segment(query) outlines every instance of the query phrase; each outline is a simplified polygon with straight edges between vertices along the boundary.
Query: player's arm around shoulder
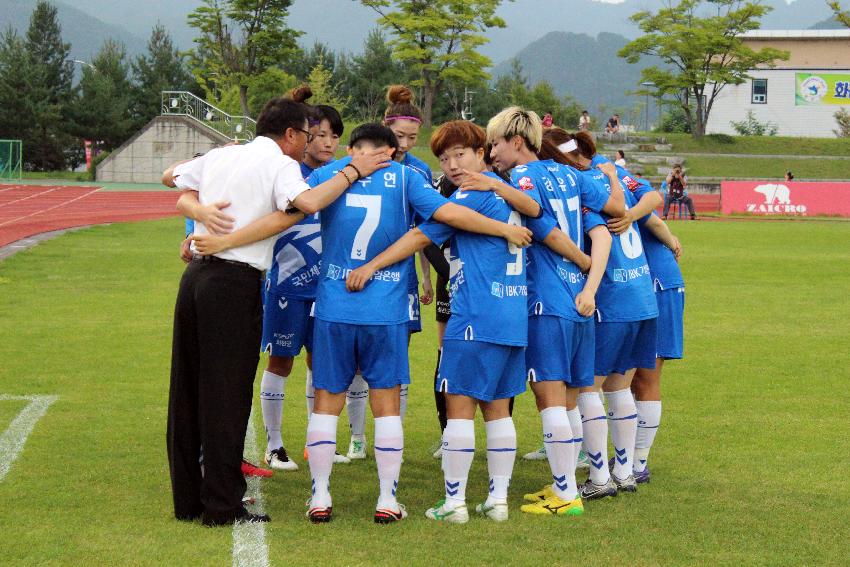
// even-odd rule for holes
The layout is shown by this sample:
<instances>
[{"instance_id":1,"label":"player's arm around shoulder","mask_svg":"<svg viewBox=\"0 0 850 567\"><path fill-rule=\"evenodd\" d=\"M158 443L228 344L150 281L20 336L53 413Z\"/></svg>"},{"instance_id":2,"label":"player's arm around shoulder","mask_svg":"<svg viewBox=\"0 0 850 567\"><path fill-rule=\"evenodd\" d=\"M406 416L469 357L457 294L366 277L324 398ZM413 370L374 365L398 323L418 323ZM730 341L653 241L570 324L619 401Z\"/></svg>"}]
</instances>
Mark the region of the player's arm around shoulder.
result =
<instances>
[{"instance_id":1,"label":"player's arm around shoulder","mask_svg":"<svg viewBox=\"0 0 850 567\"><path fill-rule=\"evenodd\" d=\"M681 255L682 251L681 245L677 237L674 236L665 222L654 214L649 214L644 225L653 235L673 252L677 261Z\"/></svg>"},{"instance_id":2,"label":"player's arm around shoulder","mask_svg":"<svg viewBox=\"0 0 850 567\"><path fill-rule=\"evenodd\" d=\"M595 296L604 275L610 253L612 242L612 237L605 224L598 224L586 231L591 241L590 266L583 289L576 297L576 309L583 316L588 317L595 311Z\"/></svg>"},{"instance_id":3,"label":"player's arm around shoulder","mask_svg":"<svg viewBox=\"0 0 850 567\"><path fill-rule=\"evenodd\" d=\"M521 191L497 178L483 173L464 171L465 177L459 189L465 191L492 191L497 195L503 199L513 208L518 212L528 217L535 218L541 214L541 208L539 203L535 199Z\"/></svg>"},{"instance_id":4,"label":"player's arm around shoulder","mask_svg":"<svg viewBox=\"0 0 850 567\"><path fill-rule=\"evenodd\" d=\"M460 189L452 196L452 200L436 210L432 218L439 222L464 231L500 237L515 245L523 247L528 246L532 241L532 232L524 226L501 222L485 216L466 206L462 206L457 203L464 198L463 193ZM482 196L477 196L475 200L481 200ZM470 192L470 197L474 194Z\"/></svg>"},{"instance_id":5,"label":"player's arm around shoulder","mask_svg":"<svg viewBox=\"0 0 850 567\"><path fill-rule=\"evenodd\" d=\"M350 272L346 280L346 287L349 292L361 291L369 282L375 272L405 259L419 251L432 242L430 238L418 227L410 230L398 240L367 263Z\"/></svg>"},{"instance_id":6,"label":"player's arm around shoulder","mask_svg":"<svg viewBox=\"0 0 850 567\"><path fill-rule=\"evenodd\" d=\"M608 201L601 210L612 217L622 217L625 213L625 197L615 165L610 162L606 161L595 166L608 177L609 183L611 190Z\"/></svg>"}]
</instances>

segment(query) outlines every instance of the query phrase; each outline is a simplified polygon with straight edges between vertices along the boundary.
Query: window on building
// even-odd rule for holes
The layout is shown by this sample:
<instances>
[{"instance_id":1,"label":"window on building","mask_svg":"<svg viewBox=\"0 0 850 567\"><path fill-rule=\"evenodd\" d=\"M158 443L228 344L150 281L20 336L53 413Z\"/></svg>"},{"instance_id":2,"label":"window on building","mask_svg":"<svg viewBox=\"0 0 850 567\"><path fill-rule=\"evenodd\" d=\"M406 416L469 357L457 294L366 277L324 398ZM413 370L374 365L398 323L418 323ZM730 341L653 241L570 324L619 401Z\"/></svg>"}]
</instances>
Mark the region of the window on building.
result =
<instances>
[{"instance_id":1,"label":"window on building","mask_svg":"<svg viewBox=\"0 0 850 567\"><path fill-rule=\"evenodd\" d=\"M752 79L752 91L751 100L752 104L767 104L767 79Z\"/></svg>"}]
</instances>

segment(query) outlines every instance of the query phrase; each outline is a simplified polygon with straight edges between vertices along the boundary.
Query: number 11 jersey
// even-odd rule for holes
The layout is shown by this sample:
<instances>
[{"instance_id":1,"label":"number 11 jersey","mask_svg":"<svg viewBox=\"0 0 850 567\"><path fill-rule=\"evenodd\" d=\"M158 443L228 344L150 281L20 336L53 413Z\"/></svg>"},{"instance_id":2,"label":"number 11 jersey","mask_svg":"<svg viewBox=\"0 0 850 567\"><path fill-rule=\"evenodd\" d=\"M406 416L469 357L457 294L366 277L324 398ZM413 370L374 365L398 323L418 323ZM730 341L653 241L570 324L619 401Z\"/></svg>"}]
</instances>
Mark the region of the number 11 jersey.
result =
<instances>
[{"instance_id":1,"label":"number 11 jersey","mask_svg":"<svg viewBox=\"0 0 850 567\"><path fill-rule=\"evenodd\" d=\"M408 232L412 210L423 220L430 219L436 210L448 201L430 187L421 175L395 161L388 166L355 183L335 201L320 212L321 230L323 244L322 267L316 298L315 316L325 321L365 325L389 325L407 323L409 319L408 304L408 284L412 265L408 260L391 265L375 273L371 280L361 292L353 293L346 291L345 281L350 272L368 262ZM310 186L317 186L335 175L352 160L348 156L314 171L308 179Z\"/></svg>"}]
</instances>

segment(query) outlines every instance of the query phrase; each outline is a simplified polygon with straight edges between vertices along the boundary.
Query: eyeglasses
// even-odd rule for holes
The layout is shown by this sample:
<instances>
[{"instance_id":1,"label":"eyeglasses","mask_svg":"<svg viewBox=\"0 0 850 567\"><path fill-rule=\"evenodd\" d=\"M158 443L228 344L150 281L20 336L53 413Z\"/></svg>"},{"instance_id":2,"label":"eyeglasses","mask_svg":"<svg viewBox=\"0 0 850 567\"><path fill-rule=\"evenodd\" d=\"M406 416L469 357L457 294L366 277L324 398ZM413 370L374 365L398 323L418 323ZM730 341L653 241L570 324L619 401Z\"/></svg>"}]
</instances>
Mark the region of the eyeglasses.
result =
<instances>
[{"instance_id":1,"label":"eyeglasses","mask_svg":"<svg viewBox=\"0 0 850 567\"><path fill-rule=\"evenodd\" d=\"M303 133L307 136L307 143L308 143L312 142L315 136L310 132L307 130L301 128L293 127L291 128L298 131L299 131Z\"/></svg>"}]
</instances>

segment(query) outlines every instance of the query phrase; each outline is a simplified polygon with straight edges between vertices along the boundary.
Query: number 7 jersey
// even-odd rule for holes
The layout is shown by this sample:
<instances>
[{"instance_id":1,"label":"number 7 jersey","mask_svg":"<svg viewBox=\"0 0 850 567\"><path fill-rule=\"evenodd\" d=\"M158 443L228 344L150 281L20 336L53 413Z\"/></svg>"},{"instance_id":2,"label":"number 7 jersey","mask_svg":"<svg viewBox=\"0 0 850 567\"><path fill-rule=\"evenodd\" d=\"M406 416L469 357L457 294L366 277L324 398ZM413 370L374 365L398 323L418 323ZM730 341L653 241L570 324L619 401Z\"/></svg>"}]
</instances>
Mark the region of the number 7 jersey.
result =
<instances>
[{"instance_id":1,"label":"number 7 jersey","mask_svg":"<svg viewBox=\"0 0 850 567\"><path fill-rule=\"evenodd\" d=\"M408 287L412 263L407 259L378 271L362 291L354 293L346 291L345 281L350 272L368 262L399 239L409 230L411 210L424 220L430 219L436 210L448 201L430 187L421 175L394 161L388 166L355 183L335 201L320 212L321 231L323 244L322 265L316 300L315 316L325 321L366 325L387 325L407 323L409 318L408 305ZM330 178L351 161L348 157L329 164L313 172L307 182L312 186L317 186Z\"/></svg>"}]
</instances>

